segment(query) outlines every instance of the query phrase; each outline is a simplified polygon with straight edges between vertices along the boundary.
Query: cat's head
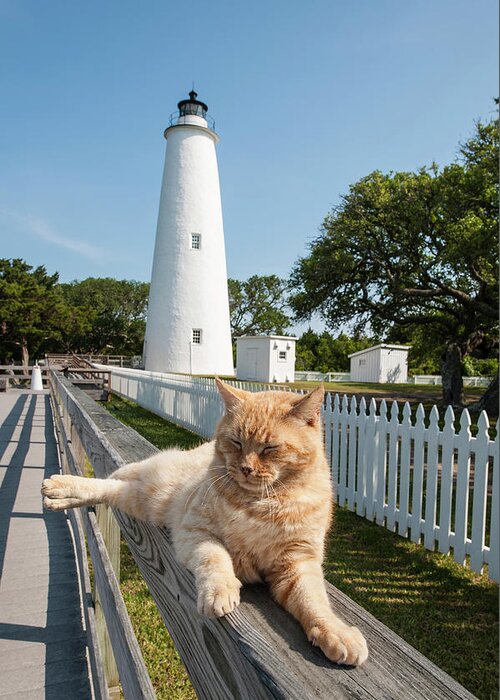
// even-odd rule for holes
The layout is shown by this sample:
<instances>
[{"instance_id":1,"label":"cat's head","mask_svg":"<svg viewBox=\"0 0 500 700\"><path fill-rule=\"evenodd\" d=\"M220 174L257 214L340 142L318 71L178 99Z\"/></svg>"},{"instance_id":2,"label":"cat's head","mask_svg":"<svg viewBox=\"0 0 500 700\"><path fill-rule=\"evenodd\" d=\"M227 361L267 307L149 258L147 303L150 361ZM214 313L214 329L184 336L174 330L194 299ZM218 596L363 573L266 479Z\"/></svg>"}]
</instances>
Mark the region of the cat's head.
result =
<instances>
[{"instance_id":1,"label":"cat's head","mask_svg":"<svg viewBox=\"0 0 500 700\"><path fill-rule=\"evenodd\" d=\"M225 405L225 415L218 424L215 436L217 450L223 458L229 474L244 489L258 492L264 489L265 485L285 483L317 465L324 458L320 414L325 390L320 386L303 396L288 392L269 391L252 393L237 389L216 379L217 386Z\"/></svg>"}]
</instances>

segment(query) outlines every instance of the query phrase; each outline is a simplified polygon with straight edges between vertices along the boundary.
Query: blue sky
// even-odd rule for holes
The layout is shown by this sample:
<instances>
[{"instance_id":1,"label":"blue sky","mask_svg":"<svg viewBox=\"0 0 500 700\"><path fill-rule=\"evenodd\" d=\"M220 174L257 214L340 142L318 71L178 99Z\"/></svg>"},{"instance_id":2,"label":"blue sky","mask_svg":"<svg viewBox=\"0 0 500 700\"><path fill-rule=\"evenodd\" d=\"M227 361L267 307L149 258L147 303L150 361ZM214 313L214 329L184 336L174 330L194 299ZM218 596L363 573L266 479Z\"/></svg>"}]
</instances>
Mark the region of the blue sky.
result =
<instances>
[{"instance_id":1,"label":"blue sky","mask_svg":"<svg viewBox=\"0 0 500 700\"><path fill-rule=\"evenodd\" d=\"M170 114L194 83L200 99L207 102L221 138L218 150L229 276L238 278L275 273L286 277L297 258L305 254L325 215L352 183L373 170L412 170L435 161L442 165L454 160L458 143L471 135L474 120L492 118L498 87L498 12L496 0L342 0L258 0L248 3L191 0L187 3L118 0L81 1L0 0L0 257L18 257L60 273L62 282L96 275L149 281L165 147L163 132Z\"/></svg>"}]
</instances>

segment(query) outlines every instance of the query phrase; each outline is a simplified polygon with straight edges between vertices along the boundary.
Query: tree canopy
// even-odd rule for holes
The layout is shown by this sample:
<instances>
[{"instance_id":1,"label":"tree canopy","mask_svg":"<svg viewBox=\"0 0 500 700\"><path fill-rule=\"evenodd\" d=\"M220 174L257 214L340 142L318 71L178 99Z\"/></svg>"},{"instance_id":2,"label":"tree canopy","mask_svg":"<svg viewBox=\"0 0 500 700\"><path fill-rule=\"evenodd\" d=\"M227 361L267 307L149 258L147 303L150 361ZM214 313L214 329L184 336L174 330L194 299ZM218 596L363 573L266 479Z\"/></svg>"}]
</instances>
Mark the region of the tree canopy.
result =
<instances>
[{"instance_id":1,"label":"tree canopy","mask_svg":"<svg viewBox=\"0 0 500 700\"><path fill-rule=\"evenodd\" d=\"M298 339L296 346L296 370L315 371L324 373L331 372L348 372L350 368L350 361L348 355L376 344L377 339L358 336L350 337L341 332L337 337L333 337L328 331L317 333L310 328Z\"/></svg>"},{"instance_id":2,"label":"tree canopy","mask_svg":"<svg viewBox=\"0 0 500 700\"><path fill-rule=\"evenodd\" d=\"M355 331L408 340L422 328L428 345L440 349L445 403L462 403L461 362L465 356L473 354L487 356L498 343L498 253L497 242L498 220L498 130L496 120L487 124L478 123L473 136L460 148L459 161L440 170L435 165L415 172L382 173L375 171L353 185L340 204L326 216L319 235L311 244L309 255L299 260L292 271L290 304L298 320L307 320L317 312L332 330L349 323Z\"/></svg>"},{"instance_id":3,"label":"tree canopy","mask_svg":"<svg viewBox=\"0 0 500 700\"><path fill-rule=\"evenodd\" d=\"M34 356L39 355L48 350L66 348L70 337L75 330L83 334L89 327L87 319L75 309L70 308L65 302L58 280L58 274L49 275L43 266L34 268L21 259L0 259L0 357L4 364L14 359L22 359L24 365L28 364L30 355Z\"/></svg>"},{"instance_id":4,"label":"tree canopy","mask_svg":"<svg viewBox=\"0 0 500 700\"><path fill-rule=\"evenodd\" d=\"M39 356L46 352L58 352L136 354L142 354L149 287L147 283L107 278L91 278L66 284L58 283L58 273L49 276L44 266L34 268L21 259L0 259L0 362L21 361L27 365L29 356Z\"/></svg>"},{"instance_id":5,"label":"tree canopy","mask_svg":"<svg viewBox=\"0 0 500 700\"><path fill-rule=\"evenodd\" d=\"M63 296L70 307L77 307L85 312L90 322L90 328L84 333L74 333L72 340L74 352L124 354L133 355L142 354L149 290L149 283L127 280L118 280L110 278L88 278L83 280L60 285Z\"/></svg>"},{"instance_id":6,"label":"tree canopy","mask_svg":"<svg viewBox=\"0 0 500 700\"><path fill-rule=\"evenodd\" d=\"M233 339L238 336L249 334L283 334L290 323L290 317L285 311L287 303L286 294L286 283L276 275L264 276L255 275L244 281L229 279L228 284L231 325L231 331Z\"/></svg>"}]
</instances>

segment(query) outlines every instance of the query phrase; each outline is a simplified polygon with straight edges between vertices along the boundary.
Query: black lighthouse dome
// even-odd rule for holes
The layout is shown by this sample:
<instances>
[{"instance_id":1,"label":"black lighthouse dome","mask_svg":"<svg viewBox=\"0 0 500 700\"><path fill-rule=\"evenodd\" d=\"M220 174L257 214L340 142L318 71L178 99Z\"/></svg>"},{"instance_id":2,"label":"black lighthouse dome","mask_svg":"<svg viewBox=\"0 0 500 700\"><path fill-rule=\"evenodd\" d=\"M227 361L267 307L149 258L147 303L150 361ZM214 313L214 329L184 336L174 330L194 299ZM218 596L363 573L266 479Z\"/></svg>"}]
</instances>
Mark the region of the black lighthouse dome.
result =
<instances>
[{"instance_id":1,"label":"black lighthouse dome","mask_svg":"<svg viewBox=\"0 0 500 700\"><path fill-rule=\"evenodd\" d=\"M198 95L193 89L189 94L189 99L182 100L178 103L179 115L181 117L189 115L195 115L206 119L208 108L206 104L196 99Z\"/></svg>"}]
</instances>

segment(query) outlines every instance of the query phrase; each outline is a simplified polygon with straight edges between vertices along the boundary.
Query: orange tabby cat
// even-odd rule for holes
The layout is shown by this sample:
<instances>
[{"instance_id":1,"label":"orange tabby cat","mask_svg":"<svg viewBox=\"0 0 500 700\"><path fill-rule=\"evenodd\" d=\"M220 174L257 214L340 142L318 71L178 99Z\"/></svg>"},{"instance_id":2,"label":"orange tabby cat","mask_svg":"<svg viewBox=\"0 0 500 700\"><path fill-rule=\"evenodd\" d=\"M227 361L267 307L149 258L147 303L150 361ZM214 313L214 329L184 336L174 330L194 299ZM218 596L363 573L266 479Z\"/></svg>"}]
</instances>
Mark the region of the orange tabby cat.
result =
<instances>
[{"instance_id":1,"label":"orange tabby cat","mask_svg":"<svg viewBox=\"0 0 500 700\"><path fill-rule=\"evenodd\" d=\"M91 479L57 474L43 482L44 506L54 510L104 502L142 520L170 527L176 557L195 575L199 613L218 617L231 612L239 603L241 584L266 581L275 599L299 620L311 642L319 646L328 658L339 663L359 666L368 656L365 639L357 628L346 625L331 610L325 588L321 564L323 557L325 535L331 522L332 492L329 472L324 453L320 422L323 388L319 387L305 396L275 391L251 393L238 390L217 380L217 385L225 404L226 413L217 426L215 440L190 451L168 450L143 461L121 467L107 479Z\"/></svg>"}]
</instances>

